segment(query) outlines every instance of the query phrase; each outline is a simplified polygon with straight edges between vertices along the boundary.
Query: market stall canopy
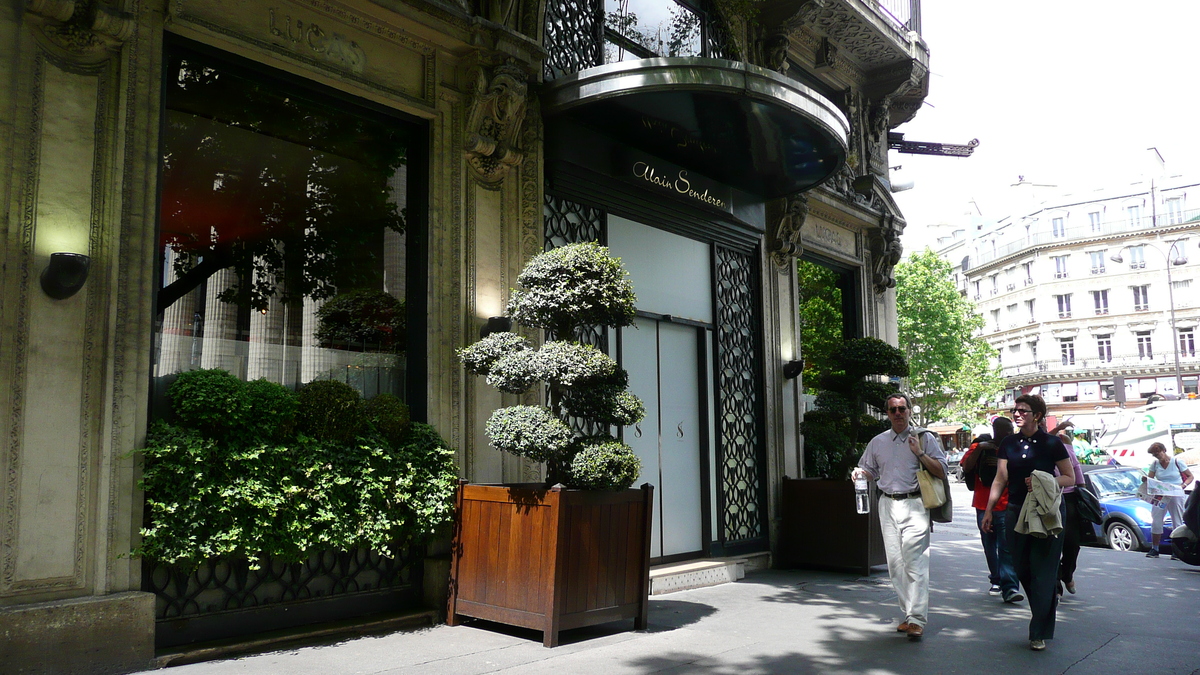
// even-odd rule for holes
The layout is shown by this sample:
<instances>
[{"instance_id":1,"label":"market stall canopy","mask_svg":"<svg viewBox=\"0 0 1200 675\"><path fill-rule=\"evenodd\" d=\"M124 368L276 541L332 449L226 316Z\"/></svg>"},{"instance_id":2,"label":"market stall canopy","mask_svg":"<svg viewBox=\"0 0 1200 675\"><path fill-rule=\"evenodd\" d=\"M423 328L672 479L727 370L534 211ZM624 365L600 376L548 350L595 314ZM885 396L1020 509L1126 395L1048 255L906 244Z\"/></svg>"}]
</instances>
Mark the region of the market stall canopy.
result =
<instances>
[{"instance_id":1,"label":"market stall canopy","mask_svg":"<svg viewBox=\"0 0 1200 675\"><path fill-rule=\"evenodd\" d=\"M769 199L813 188L834 174L846 159L849 123L834 104L806 86L773 71L737 61L700 58L652 58L597 66L546 83L544 103L549 125L566 118L590 126L637 149L742 190Z\"/></svg>"}]
</instances>

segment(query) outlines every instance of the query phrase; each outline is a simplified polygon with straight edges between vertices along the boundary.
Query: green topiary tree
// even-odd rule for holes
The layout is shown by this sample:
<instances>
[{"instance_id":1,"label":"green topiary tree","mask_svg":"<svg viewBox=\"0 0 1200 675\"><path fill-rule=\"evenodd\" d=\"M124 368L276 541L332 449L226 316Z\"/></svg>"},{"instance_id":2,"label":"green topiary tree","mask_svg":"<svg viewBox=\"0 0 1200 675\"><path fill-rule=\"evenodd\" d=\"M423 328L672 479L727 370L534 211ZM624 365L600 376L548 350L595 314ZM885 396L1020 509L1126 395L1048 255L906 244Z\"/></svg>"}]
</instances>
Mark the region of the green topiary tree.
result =
<instances>
[{"instance_id":1,"label":"green topiary tree","mask_svg":"<svg viewBox=\"0 0 1200 675\"><path fill-rule=\"evenodd\" d=\"M540 381L549 386L548 407L518 405L495 411L484 427L495 448L547 464L548 483L586 489L625 489L637 480L641 465L631 448L610 435L577 436L569 423L572 417L603 426L628 426L641 420L645 413L641 400L626 391L629 375L611 358L594 347L573 340L578 328L597 324L614 328L631 325L636 312L632 285L619 261L610 256L607 249L591 242L564 246L538 255L529 262L517 279L522 288L513 291L508 307L509 314L518 325L546 330L548 340L536 351L525 338L510 332L494 333L457 353L468 372L485 376L489 384L506 393L521 394Z\"/></svg>"},{"instance_id":2,"label":"green topiary tree","mask_svg":"<svg viewBox=\"0 0 1200 675\"><path fill-rule=\"evenodd\" d=\"M888 424L868 412L868 408L881 412L886 396L899 390L895 384L875 379L880 375L903 377L909 373L902 351L878 338L865 337L846 340L832 354L833 367L819 377L820 392L816 400L816 407L806 413L801 428L804 438L806 475L846 478L857 462L866 443Z\"/></svg>"}]
</instances>

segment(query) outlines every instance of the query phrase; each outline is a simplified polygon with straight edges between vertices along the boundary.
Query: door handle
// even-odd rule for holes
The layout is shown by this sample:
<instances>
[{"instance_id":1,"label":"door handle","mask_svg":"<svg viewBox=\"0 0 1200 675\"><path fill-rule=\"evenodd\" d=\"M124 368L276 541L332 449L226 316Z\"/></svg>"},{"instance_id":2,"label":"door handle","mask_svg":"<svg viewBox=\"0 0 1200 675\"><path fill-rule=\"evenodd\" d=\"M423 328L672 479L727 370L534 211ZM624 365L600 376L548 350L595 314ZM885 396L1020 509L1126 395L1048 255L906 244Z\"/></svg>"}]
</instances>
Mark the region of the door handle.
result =
<instances>
[{"instance_id":1,"label":"door handle","mask_svg":"<svg viewBox=\"0 0 1200 675\"><path fill-rule=\"evenodd\" d=\"M640 426L640 422L635 424L635 429L634 438L642 438L642 431Z\"/></svg>"},{"instance_id":2,"label":"door handle","mask_svg":"<svg viewBox=\"0 0 1200 675\"><path fill-rule=\"evenodd\" d=\"M681 421L677 427L677 438L683 439L685 435L684 431L682 427L682 423Z\"/></svg>"}]
</instances>

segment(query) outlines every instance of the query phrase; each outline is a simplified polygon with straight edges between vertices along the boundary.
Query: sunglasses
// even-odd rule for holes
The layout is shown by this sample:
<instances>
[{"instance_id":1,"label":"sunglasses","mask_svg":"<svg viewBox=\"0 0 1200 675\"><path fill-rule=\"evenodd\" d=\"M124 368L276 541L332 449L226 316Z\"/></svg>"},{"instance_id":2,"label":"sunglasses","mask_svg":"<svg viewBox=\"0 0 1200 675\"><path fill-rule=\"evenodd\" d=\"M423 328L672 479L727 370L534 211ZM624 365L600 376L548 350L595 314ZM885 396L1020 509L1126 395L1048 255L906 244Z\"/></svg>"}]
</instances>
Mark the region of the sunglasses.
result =
<instances>
[{"instance_id":1,"label":"sunglasses","mask_svg":"<svg viewBox=\"0 0 1200 675\"><path fill-rule=\"evenodd\" d=\"M907 406L893 406L888 408L890 413L898 413L907 411Z\"/></svg>"},{"instance_id":2,"label":"sunglasses","mask_svg":"<svg viewBox=\"0 0 1200 675\"><path fill-rule=\"evenodd\" d=\"M1033 411L1030 409L1024 409L1014 408L1009 411L1012 416L1023 415L1021 416L1033 414Z\"/></svg>"}]
</instances>

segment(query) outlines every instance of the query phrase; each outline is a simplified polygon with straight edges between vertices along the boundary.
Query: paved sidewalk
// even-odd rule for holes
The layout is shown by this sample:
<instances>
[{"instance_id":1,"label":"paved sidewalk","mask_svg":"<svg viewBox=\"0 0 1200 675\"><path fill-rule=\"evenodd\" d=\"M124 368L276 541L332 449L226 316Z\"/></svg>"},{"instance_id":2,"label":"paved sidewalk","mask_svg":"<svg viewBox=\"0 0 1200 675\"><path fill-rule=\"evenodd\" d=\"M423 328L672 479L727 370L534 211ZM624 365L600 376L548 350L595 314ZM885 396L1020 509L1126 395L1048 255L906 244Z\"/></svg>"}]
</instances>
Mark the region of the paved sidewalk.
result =
<instances>
[{"instance_id":1,"label":"paved sidewalk","mask_svg":"<svg viewBox=\"0 0 1200 675\"><path fill-rule=\"evenodd\" d=\"M448 626L172 668L179 675L214 675L232 673L345 674L596 673L700 673L899 674L1072 673L1127 675L1145 673L1200 674L1200 569L1164 558L1152 561L1139 554L1084 547L1076 577L1079 595L1068 595L1059 608L1057 637L1043 653L1028 650L1026 603L1007 605L987 594L986 568L965 491L955 485L956 523L935 527L932 563L931 620L923 640L913 643L893 630L900 618L885 570L867 576L807 571L769 571L753 573L740 582L651 598L650 630L630 632L632 621L563 633L563 645L552 650L541 647L541 633L481 622L453 628Z\"/></svg>"}]
</instances>

